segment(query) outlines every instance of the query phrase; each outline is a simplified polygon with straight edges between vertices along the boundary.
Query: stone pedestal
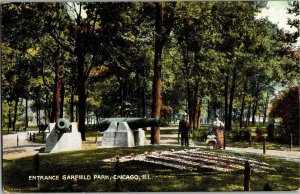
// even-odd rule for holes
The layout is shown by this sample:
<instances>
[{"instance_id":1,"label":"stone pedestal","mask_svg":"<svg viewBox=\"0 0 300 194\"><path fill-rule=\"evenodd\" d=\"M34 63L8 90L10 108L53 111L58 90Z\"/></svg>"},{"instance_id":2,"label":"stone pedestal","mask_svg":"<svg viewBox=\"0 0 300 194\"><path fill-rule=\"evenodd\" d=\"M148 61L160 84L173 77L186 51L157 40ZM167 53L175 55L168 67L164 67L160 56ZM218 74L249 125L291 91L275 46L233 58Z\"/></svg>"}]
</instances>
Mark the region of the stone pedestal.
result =
<instances>
[{"instance_id":1,"label":"stone pedestal","mask_svg":"<svg viewBox=\"0 0 300 194\"><path fill-rule=\"evenodd\" d=\"M57 133L55 129L55 123L50 123L48 127L50 129L50 133L47 135L46 142L45 152L49 152L53 153L55 152L70 151L81 150L82 142L81 138L81 134L82 133L78 132L77 124L78 123L75 122L71 123L72 127L72 132L68 133Z\"/></svg>"},{"instance_id":2,"label":"stone pedestal","mask_svg":"<svg viewBox=\"0 0 300 194\"><path fill-rule=\"evenodd\" d=\"M116 147L134 147L134 138L132 130L131 130L126 122L112 122L107 130L104 132L102 140L101 148Z\"/></svg>"},{"instance_id":3,"label":"stone pedestal","mask_svg":"<svg viewBox=\"0 0 300 194\"><path fill-rule=\"evenodd\" d=\"M133 131L134 135L135 146L142 146L146 145L146 137L145 132L144 130L140 128L141 129L135 130Z\"/></svg>"}]
</instances>

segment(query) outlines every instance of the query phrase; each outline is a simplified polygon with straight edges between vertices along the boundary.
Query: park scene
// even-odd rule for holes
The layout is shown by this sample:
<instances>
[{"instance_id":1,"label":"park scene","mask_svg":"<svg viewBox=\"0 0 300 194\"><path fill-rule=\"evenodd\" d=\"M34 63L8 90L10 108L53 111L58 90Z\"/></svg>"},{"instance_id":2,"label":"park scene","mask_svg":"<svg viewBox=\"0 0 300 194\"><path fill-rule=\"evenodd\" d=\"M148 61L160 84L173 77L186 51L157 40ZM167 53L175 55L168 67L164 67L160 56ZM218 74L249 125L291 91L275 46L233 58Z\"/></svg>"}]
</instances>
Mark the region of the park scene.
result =
<instances>
[{"instance_id":1,"label":"park scene","mask_svg":"<svg viewBox=\"0 0 300 194\"><path fill-rule=\"evenodd\" d=\"M300 191L300 154L299 141L300 73L299 1L198 1L146 2L91 2L1 3L1 109L2 189L4 193L83 192L203 192L214 191L223 192L246 191Z\"/></svg>"}]
</instances>

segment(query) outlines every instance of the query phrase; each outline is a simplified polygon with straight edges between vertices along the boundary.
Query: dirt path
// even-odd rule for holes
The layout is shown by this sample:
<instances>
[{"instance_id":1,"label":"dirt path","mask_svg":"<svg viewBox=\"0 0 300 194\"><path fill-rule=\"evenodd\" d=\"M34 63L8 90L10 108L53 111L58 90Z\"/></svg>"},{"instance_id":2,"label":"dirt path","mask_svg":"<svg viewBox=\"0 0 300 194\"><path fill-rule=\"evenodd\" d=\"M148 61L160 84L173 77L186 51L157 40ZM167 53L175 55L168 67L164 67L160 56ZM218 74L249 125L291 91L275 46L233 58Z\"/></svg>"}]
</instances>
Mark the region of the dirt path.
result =
<instances>
[{"instance_id":1,"label":"dirt path","mask_svg":"<svg viewBox=\"0 0 300 194\"><path fill-rule=\"evenodd\" d=\"M27 135L26 132L22 132L15 134L3 135L3 146L2 150L3 158L8 160L18 158L34 155L39 152L42 147L45 147L45 143L36 143L26 140ZM293 151L271 150L266 150L266 155L280 158L292 161L300 162L300 151ZM160 145L167 145L180 146L178 142L178 134L161 134L161 140ZM86 150L89 149L97 149L101 143L101 138L89 137L86 139L88 140L83 142L82 149ZM263 155L262 149L229 147L226 147L226 150L235 152L244 153ZM190 147L198 147L207 148L203 142L197 143L190 141ZM147 135L147 144L150 145L150 135ZM19 145L17 148L17 135L19 138Z\"/></svg>"},{"instance_id":2,"label":"dirt path","mask_svg":"<svg viewBox=\"0 0 300 194\"><path fill-rule=\"evenodd\" d=\"M26 132L20 132L17 134L13 134L3 135L2 138L3 142L2 153L3 155L3 159L11 159L24 157L29 155L33 155L37 153L40 148L44 146L44 144L27 141L27 136ZM17 145L17 137L19 140L18 147Z\"/></svg>"}]
</instances>

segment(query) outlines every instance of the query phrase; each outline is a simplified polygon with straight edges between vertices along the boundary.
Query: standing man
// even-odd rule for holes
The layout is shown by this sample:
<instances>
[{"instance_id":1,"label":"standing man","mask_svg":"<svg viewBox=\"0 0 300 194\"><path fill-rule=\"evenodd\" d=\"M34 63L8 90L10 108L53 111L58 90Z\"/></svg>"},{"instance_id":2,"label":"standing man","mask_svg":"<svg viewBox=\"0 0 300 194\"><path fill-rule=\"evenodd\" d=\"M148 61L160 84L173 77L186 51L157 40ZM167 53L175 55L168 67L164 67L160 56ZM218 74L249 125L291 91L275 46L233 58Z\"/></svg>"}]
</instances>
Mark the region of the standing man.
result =
<instances>
[{"instance_id":1,"label":"standing man","mask_svg":"<svg viewBox=\"0 0 300 194\"><path fill-rule=\"evenodd\" d=\"M188 120L187 119L186 115L185 114L181 120L180 119L179 126L179 131L181 134L181 146L189 146L189 134L188 134L190 130L190 125Z\"/></svg>"},{"instance_id":2,"label":"standing man","mask_svg":"<svg viewBox=\"0 0 300 194\"><path fill-rule=\"evenodd\" d=\"M223 122L219 120L219 115L216 114L215 117L215 121L213 121L210 131L211 132L217 137L217 148L220 149L224 148L224 131L223 133L224 128L224 124Z\"/></svg>"}]
</instances>

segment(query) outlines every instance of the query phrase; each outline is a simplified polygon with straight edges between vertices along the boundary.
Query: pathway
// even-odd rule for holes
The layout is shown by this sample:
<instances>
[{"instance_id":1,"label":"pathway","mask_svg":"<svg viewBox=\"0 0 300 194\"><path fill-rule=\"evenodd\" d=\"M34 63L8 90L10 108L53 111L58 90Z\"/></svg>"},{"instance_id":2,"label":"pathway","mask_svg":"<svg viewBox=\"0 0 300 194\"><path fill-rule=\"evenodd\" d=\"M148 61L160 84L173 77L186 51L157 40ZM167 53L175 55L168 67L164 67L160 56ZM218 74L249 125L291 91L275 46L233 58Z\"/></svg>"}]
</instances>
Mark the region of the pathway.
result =
<instances>
[{"instance_id":1,"label":"pathway","mask_svg":"<svg viewBox=\"0 0 300 194\"><path fill-rule=\"evenodd\" d=\"M45 146L45 143L38 143L27 141L26 138L27 135L26 132L20 132L16 134L3 135L3 147L2 149L3 159L13 159L28 156L34 155L38 153L39 149ZM280 158L292 161L300 162L300 151L293 151L271 150L266 150L266 156L271 156ZM178 134L161 134L161 140L160 145L171 145L176 146L174 145L180 146L178 143ZM263 149L229 147L226 147L226 150L235 152L244 153L263 155L262 150ZM83 143L83 149L97 149L101 143L101 139L99 137L97 144L95 141L95 137L90 137L85 141ZM207 148L204 143L196 143L191 141L190 144L191 147L198 147ZM147 135L147 144L151 145L150 144L150 135ZM17 135L19 138L19 145L17 148Z\"/></svg>"}]
</instances>

